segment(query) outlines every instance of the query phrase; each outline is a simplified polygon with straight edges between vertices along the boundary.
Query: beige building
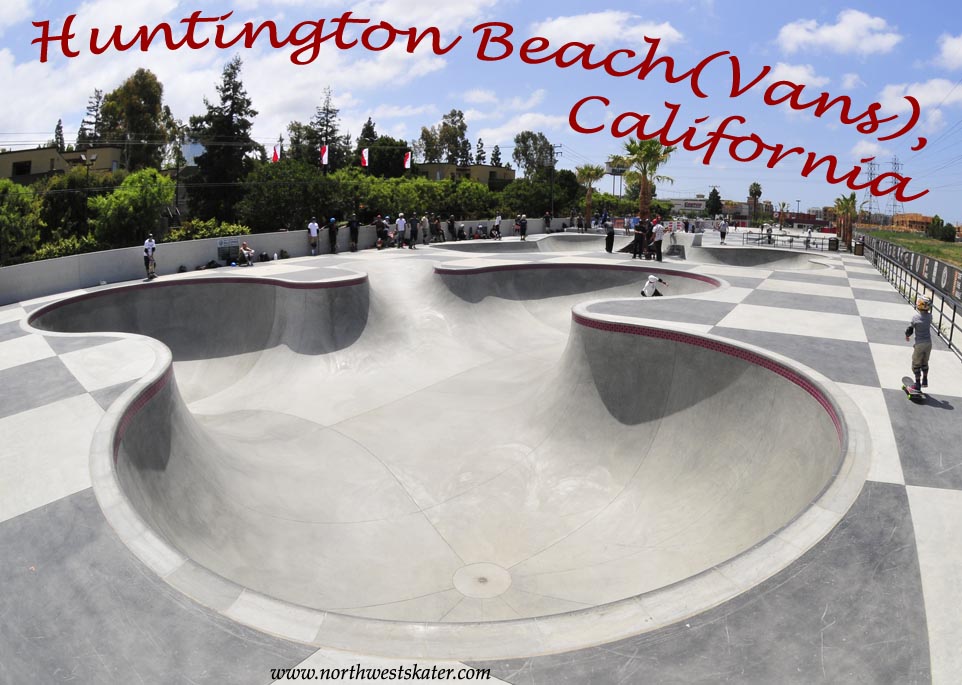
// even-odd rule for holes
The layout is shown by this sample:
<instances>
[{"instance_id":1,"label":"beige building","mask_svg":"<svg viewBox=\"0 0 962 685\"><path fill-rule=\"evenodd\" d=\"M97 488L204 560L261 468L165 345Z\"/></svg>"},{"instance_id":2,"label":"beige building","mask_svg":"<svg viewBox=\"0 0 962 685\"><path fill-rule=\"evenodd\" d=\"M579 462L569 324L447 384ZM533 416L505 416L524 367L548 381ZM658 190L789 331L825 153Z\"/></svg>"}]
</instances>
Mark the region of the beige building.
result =
<instances>
[{"instance_id":1,"label":"beige building","mask_svg":"<svg viewBox=\"0 0 962 685\"><path fill-rule=\"evenodd\" d=\"M114 171L121 167L122 147L96 147L81 151L60 153L54 146L48 147L0 152L0 178L7 178L19 183L27 185L46 176L64 173L73 167L89 164L91 171Z\"/></svg>"},{"instance_id":2,"label":"beige building","mask_svg":"<svg viewBox=\"0 0 962 685\"><path fill-rule=\"evenodd\" d=\"M504 186L515 179L515 171L511 168L477 164L468 166L460 166L455 164L439 163L424 163L416 165L416 173L430 180L459 179L467 179L486 184L493 189Z\"/></svg>"},{"instance_id":3,"label":"beige building","mask_svg":"<svg viewBox=\"0 0 962 685\"><path fill-rule=\"evenodd\" d=\"M924 232L931 223L933 217L923 215L916 213L908 213L904 214L896 214L893 218L891 230L909 232Z\"/></svg>"}]
</instances>

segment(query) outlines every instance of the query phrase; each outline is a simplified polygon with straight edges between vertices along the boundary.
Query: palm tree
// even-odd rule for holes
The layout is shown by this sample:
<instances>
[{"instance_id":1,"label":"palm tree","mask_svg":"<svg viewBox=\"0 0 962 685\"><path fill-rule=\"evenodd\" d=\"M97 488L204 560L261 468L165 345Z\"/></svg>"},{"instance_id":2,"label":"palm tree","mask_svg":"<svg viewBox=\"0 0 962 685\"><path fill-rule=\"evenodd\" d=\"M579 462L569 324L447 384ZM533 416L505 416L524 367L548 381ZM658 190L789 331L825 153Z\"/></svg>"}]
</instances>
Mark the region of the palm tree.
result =
<instances>
[{"instance_id":1,"label":"palm tree","mask_svg":"<svg viewBox=\"0 0 962 685\"><path fill-rule=\"evenodd\" d=\"M854 218L858 215L859 209L856 198L856 194L854 192L847 196L843 195L836 199L834 205L839 226L839 237L848 249L851 239L852 223Z\"/></svg>"},{"instance_id":2,"label":"palm tree","mask_svg":"<svg viewBox=\"0 0 962 685\"><path fill-rule=\"evenodd\" d=\"M783 221L785 213L789 211L789 204L783 201L779 203L778 209L779 221L779 228L781 229L783 226Z\"/></svg>"},{"instance_id":3,"label":"palm tree","mask_svg":"<svg viewBox=\"0 0 962 685\"><path fill-rule=\"evenodd\" d=\"M753 182L749 188L749 196L752 200L752 223L755 223L757 216L757 208L758 200L762 194L762 186L757 182Z\"/></svg>"},{"instance_id":4,"label":"palm tree","mask_svg":"<svg viewBox=\"0 0 962 685\"><path fill-rule=\"evenodd\" d=\"M585 225L591 227L593 184L603 178L605 174L605 168L600 165L595 165L587 164L576 167L576 176L579 184L586 187L585 208Z\"/></svg>"},{"instance_id":5,"label":"palm tree","mask_svg":"<svg viewBox=\"0 0 962 685\"><path fill-rule=\"evenodd\" d=\"M625 143L625 160L630 170L625 175L627 181L633 178L638 181L640 187L639 198L639 214L642 219L648 219L650 215L650 206L654 191L655 183L667 182L672 184L674 179L657 174L658 169L666 163L676 148L672 146L665 147L658 140L652 139L643 140L631 139Z\"/></svg>"}]
</instances>

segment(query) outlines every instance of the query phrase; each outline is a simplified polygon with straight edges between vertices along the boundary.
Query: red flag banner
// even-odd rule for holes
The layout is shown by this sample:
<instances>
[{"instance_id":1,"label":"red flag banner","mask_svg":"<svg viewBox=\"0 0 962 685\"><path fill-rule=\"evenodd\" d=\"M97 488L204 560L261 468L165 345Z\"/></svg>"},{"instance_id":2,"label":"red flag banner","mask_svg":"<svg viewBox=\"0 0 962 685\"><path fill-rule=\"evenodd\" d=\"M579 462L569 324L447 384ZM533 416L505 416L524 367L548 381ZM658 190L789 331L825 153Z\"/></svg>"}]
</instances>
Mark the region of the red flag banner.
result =
<instances>
[{"instance_id":1,"label":"red flag banner","mask_svg":"<svg viewBox=\"0 0 962 685\"><path fill-rule=\"evenodd\" d=\"M321 165L328 165L328 145L323 145L320 149L320 155Z\"/></svg>"},{"instance_id":2,"label":"red flag banner","mask_svg":"<svg viewBox=\"0 0 962 685\"><path fill-rule=\"evenodd\" d=\"M362 167L368 167L368 148L361 149L361 163Z\"/></svg>"},{"instance_id":3,"label":"red flag banner","mask_svg":"<svg viewBox=\"0 0 962 685\"><path fill-rule=\"evenodd\" d=\"M275 145L273 149L273 151L272 162L275 163L279 161L280 157L279 150L279 146Z\"/></svg>"},{"instance_id":4,"label":"red flag banner","mask_svg":"<svg viewBox=\"0 0 962 685\"><path fill-rule=\"evenodd\" d=\"M411 169L411 151L405 152L403 161L405 169Z\"/></svg>"}]
</instances>

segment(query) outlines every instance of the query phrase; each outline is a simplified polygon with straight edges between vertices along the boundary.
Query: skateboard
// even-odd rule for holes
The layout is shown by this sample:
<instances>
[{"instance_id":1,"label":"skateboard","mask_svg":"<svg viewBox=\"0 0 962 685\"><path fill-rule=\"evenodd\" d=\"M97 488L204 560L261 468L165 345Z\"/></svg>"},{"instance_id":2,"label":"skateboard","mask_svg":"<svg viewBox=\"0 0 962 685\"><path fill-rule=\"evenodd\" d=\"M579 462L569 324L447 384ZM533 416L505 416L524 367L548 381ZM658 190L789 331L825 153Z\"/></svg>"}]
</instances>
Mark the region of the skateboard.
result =
<instances>
[{"instance_id":1,"label":"skateboard","mask_svg":"<svg viewBox=\"0 0 962 685\"><path fill-rule=\"evenodd\" d=\"M152 257L149 262L149 267L147 276L148 280L152 280L157 277L156 270L156 262Z\"/></svg>"},{"instance_id":2,"label":"skateboard","mask_svg":"<svg viewBox=\"0 0 962 685\"><path fill-rule=\"evenodd\" d=\"M902 388L909 400L916 401L924 400L926 396L924 392L915 388L915 383L914 379L908 376L904 376L902 379Z\"/></svg>"}]
</instances>

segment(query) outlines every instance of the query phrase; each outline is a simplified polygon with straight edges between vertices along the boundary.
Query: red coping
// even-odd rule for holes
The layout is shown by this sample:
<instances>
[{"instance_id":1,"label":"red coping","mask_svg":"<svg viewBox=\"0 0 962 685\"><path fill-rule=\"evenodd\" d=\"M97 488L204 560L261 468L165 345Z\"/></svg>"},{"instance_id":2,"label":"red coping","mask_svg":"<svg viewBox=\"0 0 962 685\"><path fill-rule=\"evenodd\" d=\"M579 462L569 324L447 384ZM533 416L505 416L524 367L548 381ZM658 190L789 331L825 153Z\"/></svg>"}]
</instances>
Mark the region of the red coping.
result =
<instances>
[{"instance_id":1,"label":"red coping","mask_svg":"<svg viewBox=\"0 0 962 685\"><path fill-rule=\"evenodd\" d=\"M766 369L779 375L802 388L820 404L833 421L841 444L845 438L841 419L834 405L814 383L790 368L754 352L725 343L685 333L654 328L646 326L592 319L572 312L572 320L580 325L597 330L656 338L700 347L731 356Z\"/></svg>"}]
</instances>

